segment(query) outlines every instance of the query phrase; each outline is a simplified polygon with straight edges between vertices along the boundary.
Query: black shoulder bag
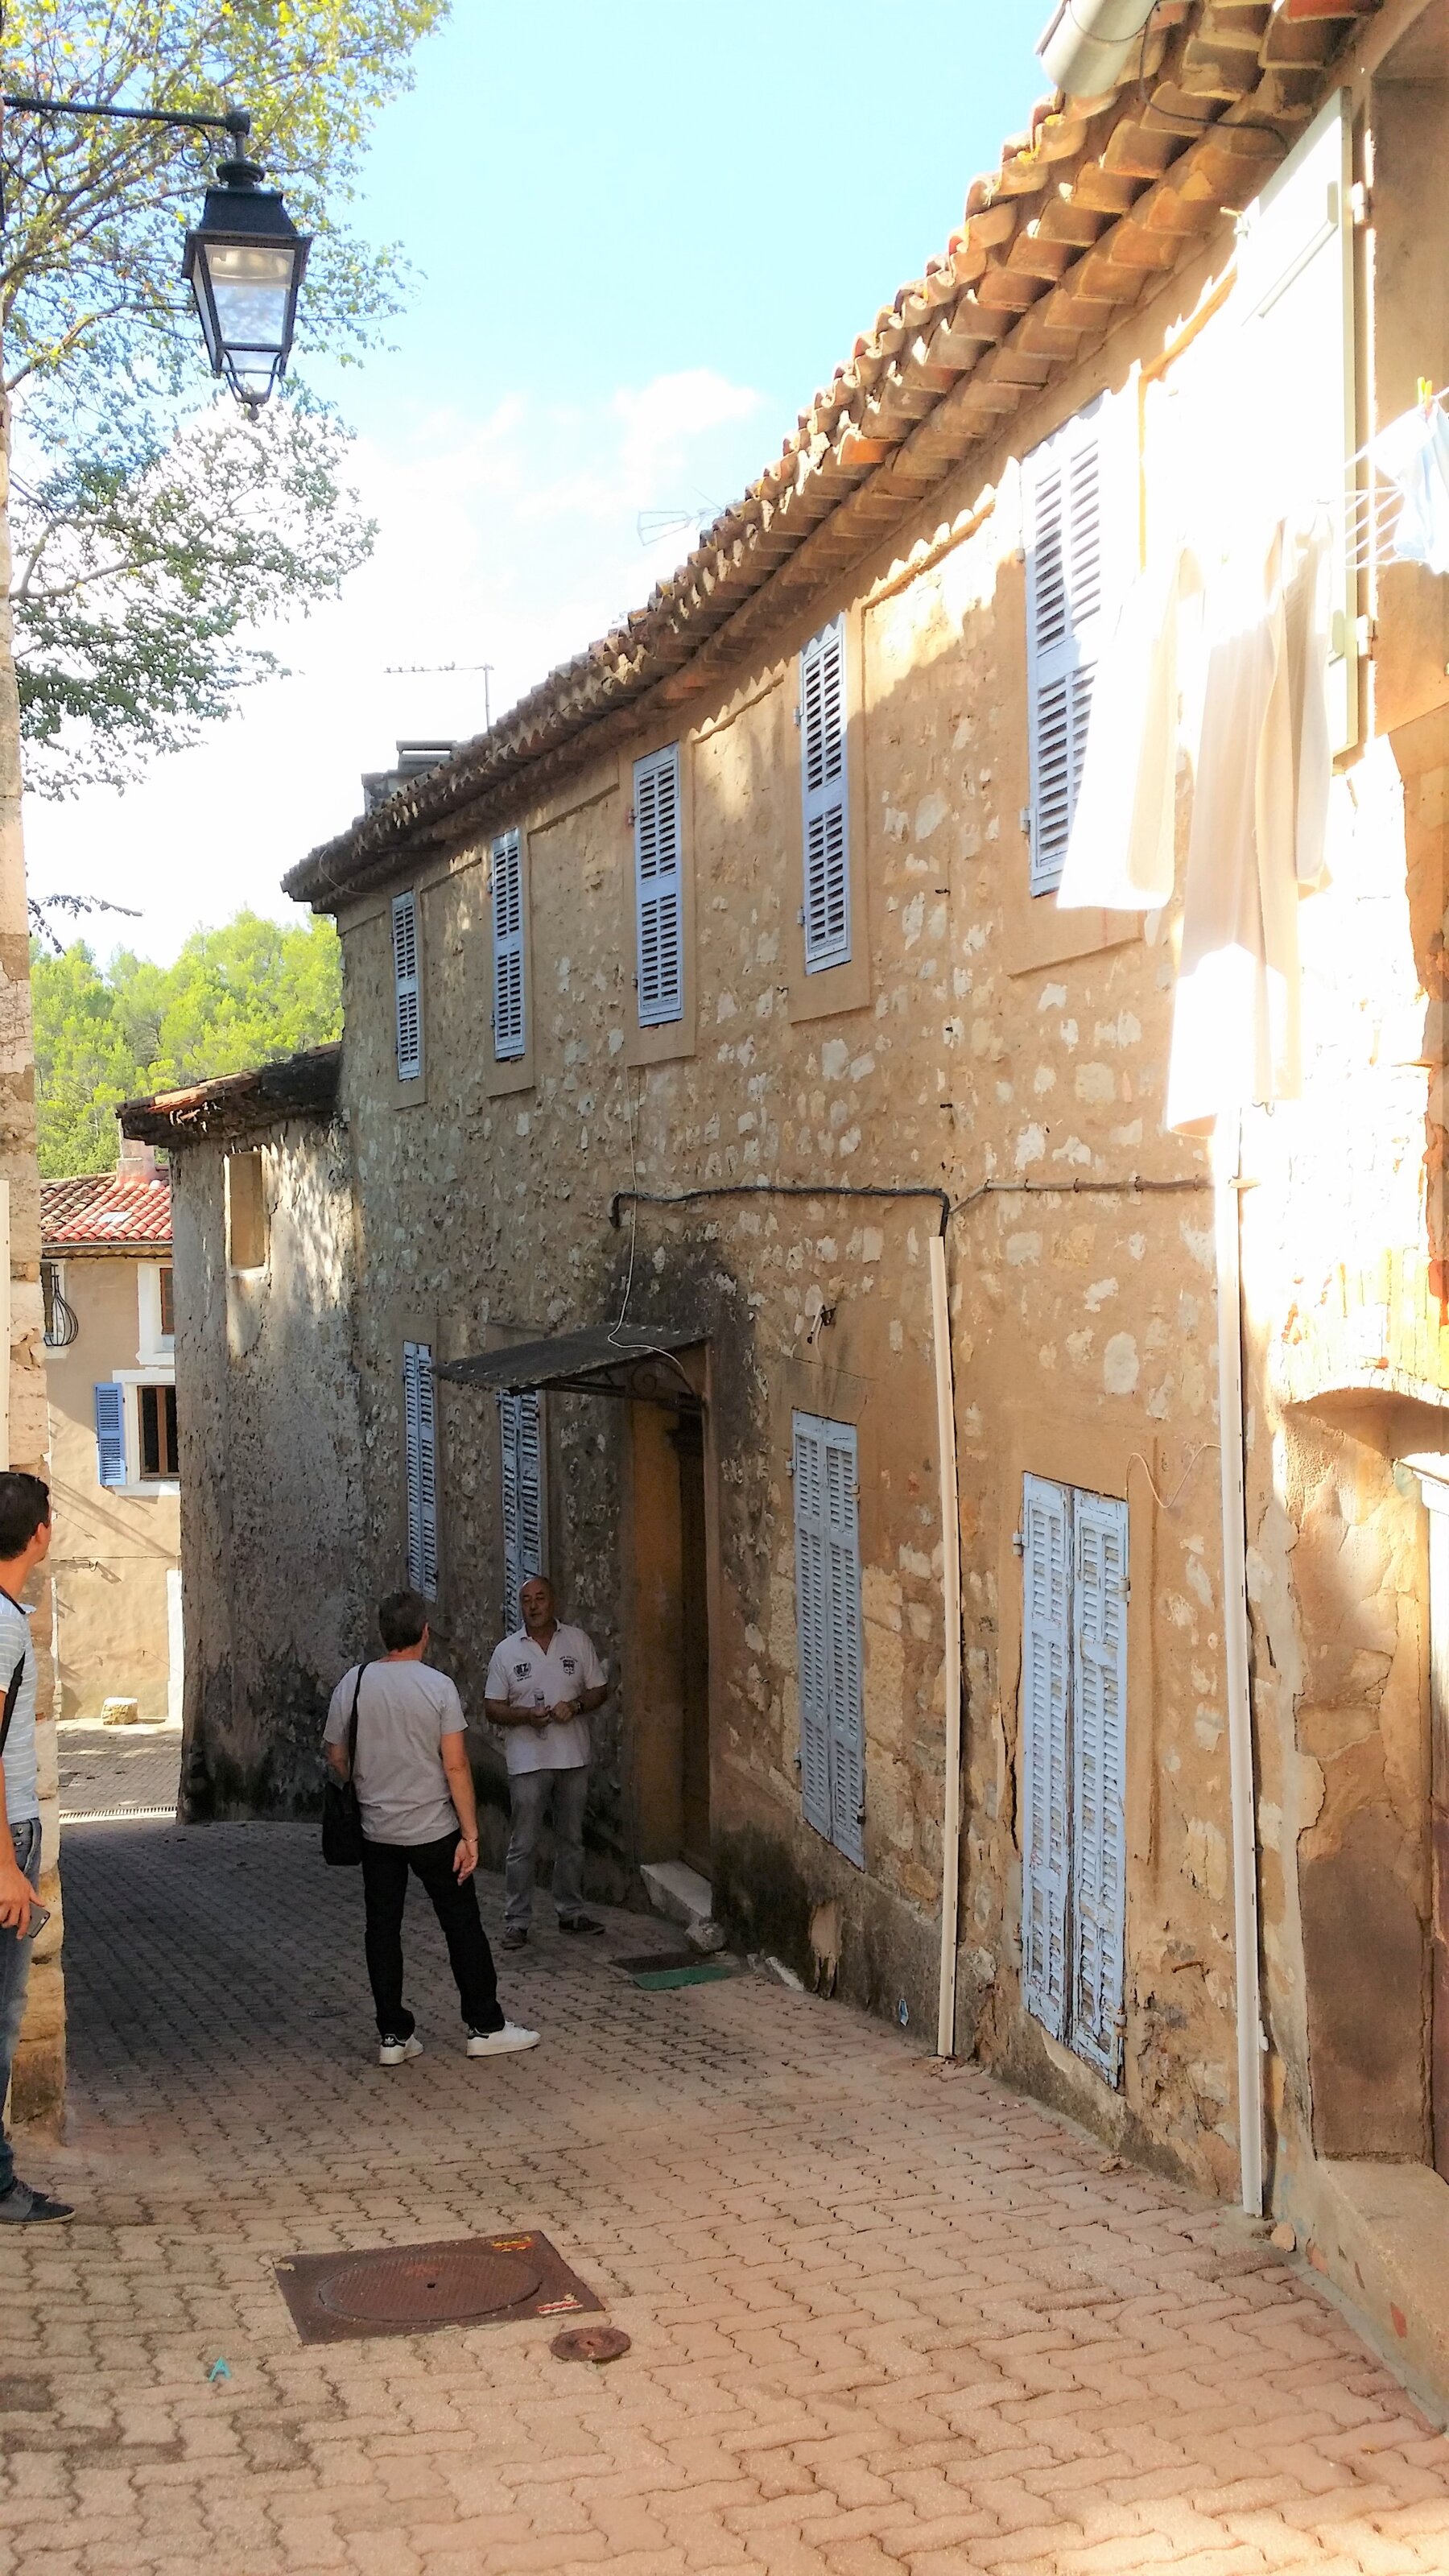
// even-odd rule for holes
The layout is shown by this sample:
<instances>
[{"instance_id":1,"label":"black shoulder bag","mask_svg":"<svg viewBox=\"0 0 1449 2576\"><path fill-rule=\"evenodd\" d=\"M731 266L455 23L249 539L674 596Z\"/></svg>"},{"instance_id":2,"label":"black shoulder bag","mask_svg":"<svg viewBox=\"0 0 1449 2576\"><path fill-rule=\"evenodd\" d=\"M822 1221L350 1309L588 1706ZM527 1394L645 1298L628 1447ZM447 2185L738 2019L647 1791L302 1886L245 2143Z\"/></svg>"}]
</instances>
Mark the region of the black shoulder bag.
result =
<instances>
[{"instance_id":1,"label":"black shoulder bag","mask_svg":"<svg viewBox=\"0 0 1449 2576\"><path fill-rule=\"evenodd\" d=\"M358 1666L347 1737L348 1777L339 1781L329 1764L324 1784L321 1843L324 1862L334 1866L359 1866L363 1857L363 1835L360 1806L354 1781L359 1695L365 1662Z\"/></svg>"}]
</instances>

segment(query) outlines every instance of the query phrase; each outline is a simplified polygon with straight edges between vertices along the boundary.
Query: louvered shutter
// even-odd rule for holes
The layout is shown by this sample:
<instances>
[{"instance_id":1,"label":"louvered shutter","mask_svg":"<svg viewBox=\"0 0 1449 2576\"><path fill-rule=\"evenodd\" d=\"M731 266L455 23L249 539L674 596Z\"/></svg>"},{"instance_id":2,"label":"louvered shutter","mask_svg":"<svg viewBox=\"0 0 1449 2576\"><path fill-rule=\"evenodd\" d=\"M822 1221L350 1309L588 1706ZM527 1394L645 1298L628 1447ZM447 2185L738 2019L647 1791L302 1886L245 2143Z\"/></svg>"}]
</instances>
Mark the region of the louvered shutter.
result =
<instances>
[{"instance_id":1,"label":"louvered shutter","mask_svg":"<svg viewBox=\"0 0 1449 2576\"><path fill-rule=\"evenodd\" d=\"M828 1701L830 1656L825 1488L826 1468L824 1425L815 1417L796 1412L793 1429L793 1466L803 1810L808 1823L828 1839L831 1832Z\"/></svg>"},{"instance_id":2,"label":"louvered shutter","mask_svg":"<svg viewBox=\"0 0 1449 2576\"><path fill-rule=\"evenodd\" d=\"M857 1443L855 1429L830 1422L824 1426L825 1502L829 1624L829 1696L831 1837L840 1851L858 1865L864 1866L864 1741Z\"/></svg>"},{"instance_id":3,"label":"louvered shutter","mask_svg":"<svg viewBox=\"0 0 1449 2576\"><path fill-rule=\"evenodd\" d=\"M1224 423L1229 439L1248 439L1239 487L1262 496L1269 514L1302 513L1318 506L1330 512L1334 534L1332 618L1328 680L1330 737L1335 754L1358 739L1357 582L1350 568L1353 548L1345 542L1350 458L1356 448L1353 310L1352 136L1349 92L1337 92L1238 223L1238 279L1231 308L1242 316L1232 419Z\"/></svg>"},{"instance_id":4,"label":"louvered shutter","mask_svg":"<svg viewBox=\"0 0 1449 2576\"><path fill-rule=\"evenodd\" d=\"M500 1061L517 1060L526 1052L524 955L524 913L520 833L514 829L495 840L492 847L492 897L494 984L493 1026L495 1058Z\"/></svg>"},{"instance_id":5,"label":"louvered shutter","mask_svg":"<svg viewBox=\"0 0 1449 2576\"><path fill-rule=\"evenodd\" d=\"M679 749L675 744L634 764L634 783L638 1015L640 1026L656 1026L679 1020L683 1013L683 894L681 861Z\"/></svg>"},{"instance_id":6,"label":"louvered shutter","mask_svg":"<svg viewBox=\"0 0 1449 2576\"><path fill-rule=\"evenodd\" d=\"M804 862L804 962L807 973L845 962L850 958L850 870L846 730L846 642L844 618L839 616L803 649L800 668Z\"/></svg>"},{"instance_id":7,"label":"louvered shutter","mask_svg":"<svg viewBox=\"0 0 1449 2576\"><path fill-rule=\"evenodd\" d=\"M430 1345L409 1342L404 1344L404 1393L408 1579L412 1588L428 1599L436 1597L438 1574L437 1475L435 1420L435 1392Z\"/></svg>"},{"instance_id":8,"label":"louvered shutter","mask_svg":"<svg viewBox=\"0 0 1449 2576\"><path fill-rule=\"evenodd\" d=\"M115 1383L105 1382L94 1385L94 1398L98 1481L102 1487L122 1487L126 1481L124 1389Z\"/></svg>"},{"instance_id":9,"label":"louvered shutter","mask_svg":"<svg viewBox=\"0 0 1449 2576\"><path fill-rule=\"evenodd\" d=\"M1125 1924L1125 1751L1128 1528L1126 1502L1079 1490L1073 1498L1072 1747L1073 1952L1070 2045L1115 2084L1121 2065Z\"/></svg>"},{"instance_id":10,"label":"louvered shutter","mask_svg":"<svg viewBox=\"0 0 1449 2576\"><path fill-rule=\"evenodd\" d=\"M1072 419L1024 460L1027 579L1028 697L1031 773L1031 893L1049 892L1060 880L1083 768L1094 677L1102 636L1104 575L1101 429L1104 415L1100 401Z\"/></svg>"},{"instance_id":11,"label":"louvered shutter","mask_svg":"<svg viewBox=\"0 0 1449 2576\"><path fill-rule=\"evenodd\" d=\"M409 891L393 898L392 914L395 984L397 1078L404 1081L420 1078L422 1067L421 999L417 905L415 893Z\"/></svg>"},{"instance_id":12,"label":"louvered shutter","mask_svg":"<svg viewBox=\"0 0 1449 2576\"><path fill-rule=\"evenodd\" d=\"M1021 1772L1023 1884L1022 1938L1023 1997L1027 2007L1054 2037L1062 2037L1065 2023L1069 1812L1068 1732L1070 1708L1070 1512L1064 1487L1028 1474L1023 1481L1023 1597L1021 1709Z\"/></svg>"},{"instance_id":13,"label":"louvered shutter","mask_svg":"<svg viewBox=\"0 0 1449 2576\"><path fill-rule=\"evenodd\" d=\"M499 1397L505 1625L511 1631L519 1621L518 1592L524 1580L544 1570L541 1405L536 1391L503 1392Z\"/></svg>"}]
</instances>

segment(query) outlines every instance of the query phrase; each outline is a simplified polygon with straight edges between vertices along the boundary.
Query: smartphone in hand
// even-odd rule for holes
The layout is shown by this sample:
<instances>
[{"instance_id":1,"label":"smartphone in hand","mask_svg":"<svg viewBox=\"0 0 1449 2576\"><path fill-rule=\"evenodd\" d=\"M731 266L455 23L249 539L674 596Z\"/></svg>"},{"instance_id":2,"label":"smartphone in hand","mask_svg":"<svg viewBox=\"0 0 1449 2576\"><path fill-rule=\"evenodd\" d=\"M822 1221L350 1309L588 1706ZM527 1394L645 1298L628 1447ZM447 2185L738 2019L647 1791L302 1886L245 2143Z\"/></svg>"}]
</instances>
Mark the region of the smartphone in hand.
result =
<instances>
[{"instance_id":1,"label":"smartphone in hand","mask_svg":"<svg viewBox=\"0 0 1449 2576\"><path fill-rule=\"evenodd\" d=\"M32 1939L43 1930L50 1919L51 1910L37 1902L32 1902L27 1930L23 1936L16 1931L15 1938Z\"/></svg>"}]
</instances>

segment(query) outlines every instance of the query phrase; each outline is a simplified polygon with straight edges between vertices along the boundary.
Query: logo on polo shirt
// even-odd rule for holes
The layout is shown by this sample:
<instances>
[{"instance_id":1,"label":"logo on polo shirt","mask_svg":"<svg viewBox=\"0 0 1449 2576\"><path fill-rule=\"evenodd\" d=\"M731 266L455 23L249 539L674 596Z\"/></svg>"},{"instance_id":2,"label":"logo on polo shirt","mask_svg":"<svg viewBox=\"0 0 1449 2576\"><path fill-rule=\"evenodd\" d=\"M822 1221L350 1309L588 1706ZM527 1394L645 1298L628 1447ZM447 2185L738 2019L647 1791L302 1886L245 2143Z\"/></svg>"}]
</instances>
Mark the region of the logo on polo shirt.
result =
<instances>
[{"instance_id":1,"label":"logo on polo shirt","mask_svg":"<svg viewBox=\"0 0 1449 2576\"><path fill-rule=\"evenodd\" d=\"M570 1656L564 1656L559 1659L564 1672L571 1675L577 1670L577 1660Z\"/></svg>"},{"instance_id":2,"label":"logo on polo shirt","mask_svg":"<svg viewBox=\"0 0 1449 2576\"><path fill-rule=\"evenodd\" d=\"M532 1667L529 1661L520 1661L514 1665L513 1670L514 1677L523 1680L530 1679Z\"/></svg>"}]
</instances>

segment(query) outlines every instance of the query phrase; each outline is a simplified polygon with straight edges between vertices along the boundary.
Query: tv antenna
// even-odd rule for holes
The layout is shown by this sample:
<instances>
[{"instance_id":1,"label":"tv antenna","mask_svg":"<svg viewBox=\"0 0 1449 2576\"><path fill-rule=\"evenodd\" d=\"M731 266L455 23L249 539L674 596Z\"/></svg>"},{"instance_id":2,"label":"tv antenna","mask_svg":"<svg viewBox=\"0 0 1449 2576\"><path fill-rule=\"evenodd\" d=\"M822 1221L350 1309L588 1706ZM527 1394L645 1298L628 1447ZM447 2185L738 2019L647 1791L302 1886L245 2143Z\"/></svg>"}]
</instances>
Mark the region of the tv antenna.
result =
<instances>
[{"instance_id":1,"label":"tv antenna","mask_svg":"<svg viewBox=\"0 0 1449 2576\"><path fill-rule=\"evenodd\" d=\"M455 674L482 674L484 681L485 715L485 731L491 729L491 696L489 681L495 666L487 662L471 665L452 662L442 665L420 665L384 666L384 676L437 676Z\"/></svg>"}]
</instances>

